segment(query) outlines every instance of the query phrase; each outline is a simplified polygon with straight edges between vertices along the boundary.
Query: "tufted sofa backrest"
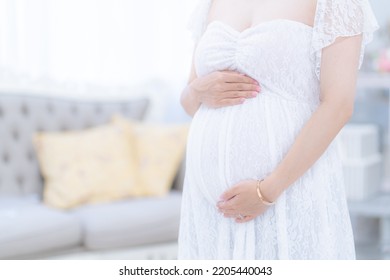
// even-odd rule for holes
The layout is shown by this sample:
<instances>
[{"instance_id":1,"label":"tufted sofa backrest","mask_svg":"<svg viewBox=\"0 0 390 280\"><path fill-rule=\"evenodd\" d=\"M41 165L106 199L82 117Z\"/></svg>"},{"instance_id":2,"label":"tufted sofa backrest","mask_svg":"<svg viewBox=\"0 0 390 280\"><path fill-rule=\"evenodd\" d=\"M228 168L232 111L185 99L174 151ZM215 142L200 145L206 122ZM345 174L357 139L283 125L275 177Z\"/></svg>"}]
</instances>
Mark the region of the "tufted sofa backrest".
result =
<instances>
[{"instance_id":1,"label":"tufted sofa backrest","mask_svg":"<svg viewBox=\"0 0 390 280\"><path fill-rule=\"evenodd\" d=\"M0 195L5 194L10 195L41 194L42 182L38 164L32 142L32 136L35 131L58 131L82 129L108 122L113 113L119 113L126 117L132 118L140 120L144 118L149 102L147 98L141 98L122 101L83 101L74 99L51 97L44 97L25 94L6 94L0 93Z\"/></svg>"}]
</instances>

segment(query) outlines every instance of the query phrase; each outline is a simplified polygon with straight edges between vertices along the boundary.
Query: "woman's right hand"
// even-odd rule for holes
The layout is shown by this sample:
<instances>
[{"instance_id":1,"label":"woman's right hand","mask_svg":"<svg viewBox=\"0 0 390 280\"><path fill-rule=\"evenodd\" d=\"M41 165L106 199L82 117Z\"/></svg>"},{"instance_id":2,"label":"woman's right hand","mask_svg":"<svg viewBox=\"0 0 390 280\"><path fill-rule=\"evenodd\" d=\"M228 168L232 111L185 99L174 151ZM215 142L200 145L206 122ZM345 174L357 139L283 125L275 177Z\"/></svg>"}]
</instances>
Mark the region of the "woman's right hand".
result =
<instances>
[{"instance_id":1,"label":"woman's right hand","mask_svg":"<svg viewBox=\"0 0 390 280\"><path fill-rule=\"evenodd\" d=\"M256 97L260 91L260 86L256 80L243 74L233 71L216 71L205 76L194 79L189 85L196 96L198 101L205 104L209 107L216 108L241 104L248 98Z\"/></svg>"}]
</instances>

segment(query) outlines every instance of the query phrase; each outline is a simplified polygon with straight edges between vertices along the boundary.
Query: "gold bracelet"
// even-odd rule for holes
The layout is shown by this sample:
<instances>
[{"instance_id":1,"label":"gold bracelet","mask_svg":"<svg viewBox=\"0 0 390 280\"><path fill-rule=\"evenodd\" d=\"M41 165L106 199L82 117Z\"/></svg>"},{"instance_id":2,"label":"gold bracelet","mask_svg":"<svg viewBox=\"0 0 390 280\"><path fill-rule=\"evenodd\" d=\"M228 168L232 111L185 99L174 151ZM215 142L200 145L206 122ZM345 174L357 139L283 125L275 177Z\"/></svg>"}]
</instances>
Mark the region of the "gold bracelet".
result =
<instances>
[{"instance_id":1,"label":"gold bracelet","mask_svg":"<svg viewBox=\"0 0 390 280\"><path fill-rule=\"evenodd\" d=\"M270 206L275 204L275 202L271 202L265 198L263 194L261 193L260 186L261 182L265 180L263 179L261 180L257 180L257 192L258 196L263 204L268 205L266 206Z\"/></svg>"}]
</instances>

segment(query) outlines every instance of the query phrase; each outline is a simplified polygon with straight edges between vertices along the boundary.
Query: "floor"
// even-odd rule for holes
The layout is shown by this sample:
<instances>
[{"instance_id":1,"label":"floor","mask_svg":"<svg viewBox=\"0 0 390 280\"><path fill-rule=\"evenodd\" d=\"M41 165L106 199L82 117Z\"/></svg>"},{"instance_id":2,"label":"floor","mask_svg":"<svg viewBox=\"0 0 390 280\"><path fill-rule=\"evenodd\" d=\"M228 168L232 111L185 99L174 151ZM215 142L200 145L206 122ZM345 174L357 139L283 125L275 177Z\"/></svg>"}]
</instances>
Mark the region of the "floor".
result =
<instances>
[{"instance_id":1,"label":"floor","mask_svg":"<svg viewBox=\"0 0 390 280\"><path fill-rule=\"evenodd\" d=\"M103 260L112 259L116 260L121 259L121 260L126 259L130 260L139 259L151 260L154 259L176 259L177 244L174 242L160 245L139 247L139 248L128 250L123 249L123 250L95 252L90 252L66 254L57 256L45 257L41 259L74 260ZM376 244L356 244L356 258L359 260L390 260L390 252L382 253L379 246Z\"/></svg>"},{"instance_id":2,"label":"floor","mask_svg":"<svg viewBox=\"0 0 390 280\"><path fill-rule=\"evenodd\" d=\"M390 251L388 252L382 252L380 248L379 244L375 243L370 244L369 243L365 244L356 244L356 258L359 260L390 260Z\"/></svg>"},{"instance_id":3,"label":"floor","mask_svg":"<svg viewBox=\"0 0 390 280\"><path fill-rule=\"evenodd\" d=\"M170 242L170 243L150 245L151 246L141 246L136 248L132 248L119 250L98 251L88 252L75 252L54 257L50 256L47 259L175 259L177 251L177 246L176 242ZM356 255L356 259L361 260L390 260L390 246L387 247L386 252L382 252L380 244L379 223L379 219L367 218L351 215L351 220L354 234Z\"/></svg>"}]
</instances>

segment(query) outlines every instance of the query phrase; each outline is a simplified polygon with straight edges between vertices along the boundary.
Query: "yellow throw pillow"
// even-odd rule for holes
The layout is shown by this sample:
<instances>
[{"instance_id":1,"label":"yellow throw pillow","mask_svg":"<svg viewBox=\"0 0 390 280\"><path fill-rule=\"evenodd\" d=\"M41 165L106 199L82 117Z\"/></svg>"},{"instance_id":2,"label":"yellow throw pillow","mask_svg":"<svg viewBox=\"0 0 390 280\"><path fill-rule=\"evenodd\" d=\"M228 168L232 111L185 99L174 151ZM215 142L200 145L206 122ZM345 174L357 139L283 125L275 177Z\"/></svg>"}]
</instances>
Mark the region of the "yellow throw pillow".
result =
<instances>
[{"instance_id":1,"label":"yellow throw pillow","mask_svg":"<svg viewBox=\"0 0 390 280\"><path fill-rule=\"evenodd\" d=\"M80 131L58 132L46 132L36 133L32 139L37 153L45 183L44 190L44 202L53 207L68 209L86 203L106 202L132 196L141 196L133 146L127 136L128 132L115 125L109 124Z\"/></svg>"},{"instance_id":2,"label":"yellow throw pillow","mask_svg":"<svg viewBox=\"0 0 390 280\"><path fill-rule=\"evenodd\" d=\"M112 120L115 125L126 130L129 136L129 141L133 142L135 146L141 185L146 195L155 196L162 196L169 192L184 156L188 132L189 128L189 124L162 124L142 122L125 118L119 115L114 115Z\"/></svg>"}]
</instances>

